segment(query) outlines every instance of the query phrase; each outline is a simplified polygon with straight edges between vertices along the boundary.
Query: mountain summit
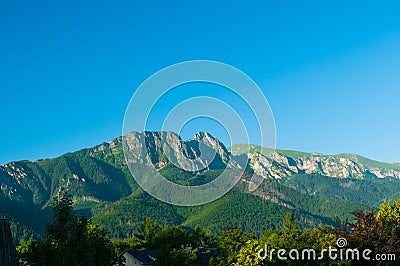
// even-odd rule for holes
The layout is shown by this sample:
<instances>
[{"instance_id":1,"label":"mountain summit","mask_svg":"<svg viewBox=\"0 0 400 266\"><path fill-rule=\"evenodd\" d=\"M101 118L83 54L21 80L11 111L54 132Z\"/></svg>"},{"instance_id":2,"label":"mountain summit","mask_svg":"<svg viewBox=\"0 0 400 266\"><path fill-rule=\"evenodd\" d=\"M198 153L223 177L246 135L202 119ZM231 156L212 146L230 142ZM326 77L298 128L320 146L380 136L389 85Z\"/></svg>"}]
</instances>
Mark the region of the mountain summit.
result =
<instances>
[{"instance_id":1,"label":"mountain summit","mask_svg":"<svg viewBox=\"0 0 400 266\"><path fill-rule=\"evenodd\" d=\"M189 185L209 182L214 179L225 169L232 171L243 168L246 161L245 171L236 187L243 188L249 183L249 176L254 173L263 180L259 188L251 193L246 189L234 189L225 196L203 207L196 207L192 213L155 200L141 190L131 174L126 163L123 150L124 138L120 137L93 147L65 154L57 158L32 161L18 161L0 165L0 216L11 217L14 233L18 236L32 236L33 232L39 232L49 217L48 207L53 197L66 190L73 195L76 209L83 212L105 226L116 237L125 234L125 230L134 230L139 222L149 215L163 223L188 225L197 223L216 230L231 221L229 212L236 215L234 226L243 226L242 221L249 230L266 217L255 219L253 225L239 217L248 217L237 213L253 212L250 217L257 217L263 208L270 215L270 227L276 221L280 221L287 208L297 212L297 215L303 217L304 225L333 222L331 217L338 211L343 215L361 206L371 206L396 197L400 188L400 165L381 163L356 155L347 154L329 155L278 150L261 153L261 148L254 145L235 145L228 150L219 140L208 133L202 132L198 133L191 139L183 140L174 132L133 132L128 135L132 149L146 150L146 154L130 158L133 163L146 167L154 167L164 176L174 182ZM216 212L209 212L210 207Z\"/></svg>"},{"instance_id":2,"label":"mountain summit","mask_svg":"<svg viewBox=\"0 0 400 266\"><path fill-rule=\"evenodd\" d=\"M400 166L395 164L389 164L368 159L358 155L352 154L325 155L314 153L308 153L285 150L276 150L275 152L263 154L259 152L262 148L255 145L234 145L229 150L235 155L241 154L249 150L251 152L246 154L250 161L250 167L258 174L266 178L284 178L296 174L318 174L329 177L342 178L359 178L370 177L383 178L388 177L400 179Z\"/></svg>"},{"instance_id":3,"label":"mountain summit","mask_svg":"<svg viewBox=\"0 0 400 266\"><path fill-rule=\"evenodd\" d=\"M199 169L198 173L210 170L233 169L242 167L237 162L245 156L249 163L247 167L258 175L266 179L282 179L297 174L317 174L329 177L340 178L363 178L368 177L383 178L387 177L400 179L400 166L396 164L388 164L375 161L356 155L349 154L327 155L280 150L264 154L260 153L260 147L253 145L234 145L229 150L217 139L207 132L199 132L191 139L183 140L174 132L133 132L129 135L131 139L138 139L141 134L145 136L146 155L135 157L134 162L138 164L153 165L159 170L172 164L169 159L174 159L173 164L182 169L191 168ZM34 162L26 161L11 162L0 166L0 195L8 199L44 205L55 195L64 189L74 190L83 199L92 201L116 199L120 197L131 193L132 178L128 172L123 152L122 143L123 139L120 137L91 148L81 150L52 159L38 160ZM208 152L211 150L215 153L211 162L203 160L201 154L201 146ZM142 143L138 140L132 140L133 143ZM166 152L171 153L167 157ZM191 165L185 165L188 161Z\"/></svg>"}]
</instances>

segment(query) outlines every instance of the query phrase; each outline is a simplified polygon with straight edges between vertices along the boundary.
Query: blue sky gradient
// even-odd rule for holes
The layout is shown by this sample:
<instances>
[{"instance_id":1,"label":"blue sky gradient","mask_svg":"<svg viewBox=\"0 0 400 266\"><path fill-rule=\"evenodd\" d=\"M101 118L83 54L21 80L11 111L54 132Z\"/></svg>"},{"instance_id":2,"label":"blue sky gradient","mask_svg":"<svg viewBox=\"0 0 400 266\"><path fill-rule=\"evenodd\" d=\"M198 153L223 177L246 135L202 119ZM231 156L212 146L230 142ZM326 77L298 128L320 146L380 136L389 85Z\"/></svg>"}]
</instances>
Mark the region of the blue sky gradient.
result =
<instances>
[{"instance_id":1,"label":"blue sky gradient","mask_svg":"<svg viewBox=\"0 0 400 266\"><path fill-rule=\"evenodd\" d=\"M260 85L270 104L276 120L278 148L334 154L345 152L356 153L373 159L390 162L400 161L399 115L400 111L400 2L393 1L254 1L250 4L220 1L20 1L2 0L0 4L0 86L1 98L0 163L23 159L31 160L58 156L66 152L92 146L120 135L125 108L136 88L153 73L169 65L188 60L201 59L221 61L241 69Z\"/></svg>"}]
</instances>

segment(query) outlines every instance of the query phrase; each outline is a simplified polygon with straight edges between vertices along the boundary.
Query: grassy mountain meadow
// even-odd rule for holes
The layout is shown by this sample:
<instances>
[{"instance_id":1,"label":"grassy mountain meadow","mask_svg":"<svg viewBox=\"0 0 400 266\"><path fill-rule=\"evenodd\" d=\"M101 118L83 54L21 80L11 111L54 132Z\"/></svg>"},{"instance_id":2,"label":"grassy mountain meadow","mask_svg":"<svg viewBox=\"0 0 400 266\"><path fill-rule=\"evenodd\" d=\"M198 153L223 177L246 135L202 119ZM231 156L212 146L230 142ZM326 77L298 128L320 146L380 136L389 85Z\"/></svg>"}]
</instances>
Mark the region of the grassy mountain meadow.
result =
<instances>
[{"instance_id":1,"label":"grassy mountain meadow","mask_svg":"<svg viewBox=\"0 0 400 266\"><path fill-rule=\"evenodd\" d=\"M110 237L117 239L131 237L138 233L140 224L148 216L159 224L172 225L180 225L192 228L199 225L213 233L219 232L226 228L239 228L257 235L269 228L276 229L281 228L286 213L290 211L303 228L312 227L322 224L333 225L335 215L343 219L351 217L350 212L370 207L377 208L385 201L392 201L400 196L399 165L377 162L357 155L343 154L330 156L293 151L278 150L273 153L261 154L258 146L235 145L228 150L224 145L207 133L197 134L193 139L185 141L180 140L184 155L194 158L199 156L199 140L206 138L210 147L215 149L217 162L202 172L186 172L168 163L160 145L160 132L146 132L146 145L151 154L149 158L163 176L179 184L192 185L208 182L216 178L227 165L226 158L230 156L246 156L249 162L248 167L235 188L216 201L201 206L191 207L179 207L164 203L150 196L137 185L130 173L124 159L121 137L94 147L65 154L57 158L39 160L34 162L22 161L8 163L0 166L0 216L11 218L13 234L16 240L38 236L43 233L45 223L51 219L50 204L55 196L64 191L68 191L73 197L75 212L89 216L94 222L106 229ZM262 184L253 192L248 191L250 176L254 173L263 178ZM148 164L149 161L138 159L137 163Z\"/></svg>"}]
</instances>

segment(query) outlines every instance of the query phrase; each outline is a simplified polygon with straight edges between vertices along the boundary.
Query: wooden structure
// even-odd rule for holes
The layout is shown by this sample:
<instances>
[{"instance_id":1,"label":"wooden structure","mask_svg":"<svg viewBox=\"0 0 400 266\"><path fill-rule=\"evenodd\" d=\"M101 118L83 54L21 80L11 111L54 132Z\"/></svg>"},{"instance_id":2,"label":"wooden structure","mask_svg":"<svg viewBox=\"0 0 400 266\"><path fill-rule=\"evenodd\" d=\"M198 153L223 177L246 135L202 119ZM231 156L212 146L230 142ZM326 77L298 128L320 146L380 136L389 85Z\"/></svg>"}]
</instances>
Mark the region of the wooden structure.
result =
<instances>
[{"instance_id":1,"label":"wooden structure","mask_svg":"<svg viewBox=\"0 0 400 266\"><path fill-rule=\"evenodd\" d=\"M15 266L19 265L15 247L14 245L10 228L10 223L8 219L0 219L0 266Z\"/></svg>"}]
</instances>

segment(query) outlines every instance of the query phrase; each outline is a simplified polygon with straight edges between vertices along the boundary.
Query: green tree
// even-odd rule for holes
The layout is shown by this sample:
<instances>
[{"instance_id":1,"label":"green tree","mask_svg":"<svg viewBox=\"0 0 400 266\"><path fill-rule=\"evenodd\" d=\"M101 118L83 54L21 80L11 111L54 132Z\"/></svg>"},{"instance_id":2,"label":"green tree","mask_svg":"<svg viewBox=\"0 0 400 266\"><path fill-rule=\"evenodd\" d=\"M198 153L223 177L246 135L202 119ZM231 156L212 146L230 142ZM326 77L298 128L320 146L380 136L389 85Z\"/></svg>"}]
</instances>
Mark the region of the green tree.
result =
<instances>
[{"instance_id":1,"label":"green tree","mask_svg":"<svg viewBox=\"0 0 400 266\"><path fill-rule=\"evenodd\" d=\"M127 238L125 239L120 239L112 240L112 244L115 250L115 253L118 254L122 254L124 251L129 250L136 249L140 248L142 243L139 242L132 238Z\"/></svg>"},{"instance_id":2,"label":"green tree","mask_svg":"<svg viewBox=\"0 0 400 266\"><path fill-rule=\"evenodd\" d=\"M281 240L281 244L283 244L282 248L299 248L299 243L301 243L300 239L302 231L301 230L299 223L296 221L291 213L287 213L284 220L283 225L283 231Z\"/></svg>"},{"instance_id":3,"label":"green tree","mask_svg":"<svg viewBox=\"0 0 400 266\"><path fill-rule=\"evenodd\" d=\"M29 244L31 240L27 242L25 240L21 239L19 244L16 248L17 253L19 258L26 258L26 257L28 253L28 242Z\"/></svg>"},{"instance_id":4,"label":"green tree","mask_svg":"<svg viewBox=\"0 0 400 266\"><path fill-rule=\"evenodd\" d=\"M383 222L385 225L393 228L400 227L400 198L398 198L398 199L394 201L393 205L388 202L383 203L381 207L376 216L378 220Z\"/></svg>"},{"instance_id":5,"label":"green tree","mask_svg":"<svg viewBox=\"0 0 400 266\"><path fill-rule=\"evenodd\" d=\"M190 237L189 233L180 226L165 226L162 230L157 233L152 239L151 237L148 247L151 249L155 249L159 248L163 245L168 243L171 247L176 249L181 248L182 245L186 246L187 245L191 244L190 241Z\"/></svg>"},{"instance_id":6,"label":"green tree","mask_svg":"<svg viewBox=\"0 0 400 266\"><path fill-rule=\"evenodd\" d=\"M239 252L246 244L248 240L252 240L255 238L252 235L243 233L240 229L229 229L224 231L217 236L215 240L215 244L217 248L217 253L214 257L210 262L210 265L217 265L222 266L227 265L231 265L237 262Z\"/></svg>"},{"instance_id":7,"label":"green tree","mask_svg":"<svg viewBox=\"0 0 400 266\"><path fill-rule=\"evenodd\" d=\"M165 266L172 265L172 260L171 253L173 249L171 245L168 243L166 243L161 245L157 253L156 261L154 262L155 266Z\"/></svg>"},{"instance_id":8,"label":"green tree","mask_svg":"<svg viewBox=\"0 0 400 266\"><path fill-rule=\"evenodd\" d=\"M151 217L146 217L145 221L142 224L140 229L140 233L138 237L138 238L142 240L143 244L146 246L150 244L151 240L155 237L157 233L161 231L161 226L150 218Z\"/></svg>"},{"instance_id":9,"label":"green tree","mask_svg":"<svg viewBox=\"0 0 400 266\"><path fill-rule=\"evenodd\" d=\"M206 265L201 263L199 260L199 249L171 249L171 245L165 244L160 250L155 263L156 266L168 266L172 265L177 266L187 266Z\"/></svg>"},{"instance_id":10,"label":"green tree","mask_svg":"<svg viewBox=\"0 0 400 266\"><path fill-rule=\"evenodd\" d=\"M200 226L196 226L193 233L190 234L180 226L165 226L164 228L155 234L153 238L150 239L149 243L149 247L153 249L159 249L155 265L162 266L167 266L172 265L176 266L207 265L210 257L211 256L210 251L197 248L208 246L210 242L211 236L203 231Z\"/></svg>"},{"instance_id":11,"label":"green tree","mask_svg":"<svg viewBox=\"0 0 400 266\"><path fill-rule=\"evenodd\" d=\"M237 255L237 261L232 264L235 266L260 266L265 265L266 262L259 259L258 255L258 251L263 248L264 248L261 244L259 240L255 239L251 239L253 240L248 240L245 245L241 248Z\"/></svg>"},{"instance_id":12,"label":"green tree","mask_svg":"<svg viewBox=\"0 0 400 266\"><path fill-rule=\"evenodd\" d=\"M191 244L195 247L209 247L211 243L211 235L209 232L205 232L198 224L194 229L194 231L192 234L190 238Z\"/></svg>"},{"instance_id":13,"label":"green tree","mask_svg":"<svg viewBox=\"0 0 400 266\"><path fill-rule=\"evenodd\" d=\"M336 219L338 223L337 231L340 236L346 238L348 242L348 246L361 250L366 249L371 249L376 254L396 254L396 256L400 255L400 197L392 204L385 202L378 211L370 209L366 210L367 211L360 210L352 212L354 218L354 222L344 221L344 222L337 218ZM377 264L379 265L397 265L395 261L394 264L389 264L389 262L384 262L387 264Z\"/></svg>"},{"instance_id":14,"label":"green tree","mask_svg":"<svg viewBox=\"0 0 400 266\"><path fill-rule=\"evenodd\" d=\"M171 264L169 265L180 266L193 266L200 265L199 256L198 252L199 253L198 249L192 249L188 250L184 249L175 249L170 252L171 260Z\"/></svg>"},{"instance_id":15,"label":"green tree","mask_svg":"<svg viewBox=\"0 0 400 266\"><path fill-rule=\"evenodd\" d=\"M278 259L277 256L276 251L280 249L284 249L287 251L294 249L298 250L300 255L304 249L313 249L316 251L316 255L323 249L336 246L336 241L337 237L334 229L326 226L319 226L302 230L297 222L290 213L288 213L283 223L283 230L281 231L269 229L263 232L260 243L263 249L267 244L268 252L271 252L273 248L275 251L272 256L272 261L267 253L266 261L257 261L255 257L255 250L253 253L249 250L247 251L248 255L248 259L251 259L250 255L253 254L253 260L250 260L254 265L299 265L297 264L306 265L342 265L336 261L332 261L328 259L315 261L313 259L309 260L287 260L283 261ZM260 248L253 243L254 249L255 247ZM243 257L242 261L246 261L243 254Z\"/></svg>"},{"instance_id":16,"label":"green tree","mask_svg":"<svg viewBox=\"0 0 400 266\"><path fill-rule=\"evenodd\" d=\"M321 226L323 225L312 228L308 228L304 230L303 231L301 235L301 248L312 248L316 250L321 250L325 248L329 248L329 246L333 246L332 247L336 246L336 241L338 237L335 232L335 231L332 227L326 226Z\"/></svg>"},{"instance_id":17,"label":"green tree","mask_svg":"<svg viewBox=\"0 0 400 266\"><path fill-rule=\"evenodd\" d=\"M81 265L111 265L118 262L117 255L110 240L106 238L106 234L105 230L94 224L84 216L77 217L73 212L72 205L73 204L71 195L65 194L58 198L54 198L53 209L53 218L51 223L46 226L44 238L37 240L32 240L28 245L27 259L30 265L60 265L64 266Z\"/></svg>"}]
</instances>

